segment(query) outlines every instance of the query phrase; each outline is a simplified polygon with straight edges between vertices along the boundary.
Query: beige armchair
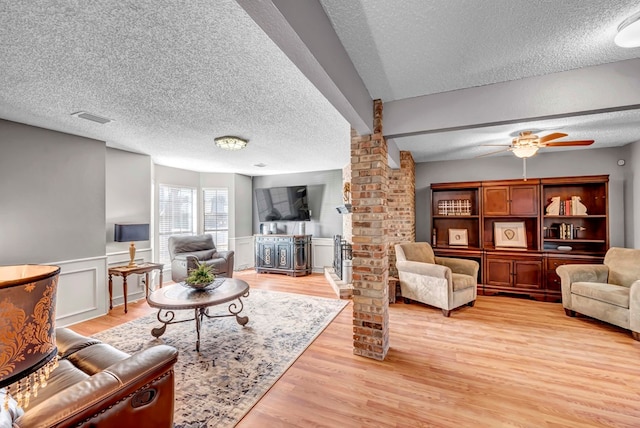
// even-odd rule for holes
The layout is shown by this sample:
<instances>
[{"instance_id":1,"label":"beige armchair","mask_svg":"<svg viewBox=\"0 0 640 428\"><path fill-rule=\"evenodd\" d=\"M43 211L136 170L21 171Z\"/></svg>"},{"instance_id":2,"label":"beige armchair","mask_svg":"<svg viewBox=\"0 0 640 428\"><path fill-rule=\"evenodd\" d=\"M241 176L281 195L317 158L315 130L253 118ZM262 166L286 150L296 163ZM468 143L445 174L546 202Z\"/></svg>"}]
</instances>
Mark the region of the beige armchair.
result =
<instances>
[{"instance_id":1,"label":"beige armchair","mask_svg":"<svg viewBox=\"0 0 640 428\"><path fill-rule=\"evenodd\" d=\"M632 249L612 247L607 251L603 264L562 265L555 269L561 280L562 301L565 312L568 316L574 316L578 313L627 329L631 330L634 339L640 341L640 249Z\"/></svg>"},{"instance_id":2,"label":"beige armchair","mask_svg":"<svg viewBox=\"0 0 640 428\"><path fill-rule=\"evenodd\" d=\"M477 276L480 264L472 260L441 257L436 257L430 245L425 243L408 243L395 245L396 261L402 296L407 304L412 299L441 309L445 317L449 316L452 309L465 305L473 306L477 296Z\"/></svg>"}]
</instances>

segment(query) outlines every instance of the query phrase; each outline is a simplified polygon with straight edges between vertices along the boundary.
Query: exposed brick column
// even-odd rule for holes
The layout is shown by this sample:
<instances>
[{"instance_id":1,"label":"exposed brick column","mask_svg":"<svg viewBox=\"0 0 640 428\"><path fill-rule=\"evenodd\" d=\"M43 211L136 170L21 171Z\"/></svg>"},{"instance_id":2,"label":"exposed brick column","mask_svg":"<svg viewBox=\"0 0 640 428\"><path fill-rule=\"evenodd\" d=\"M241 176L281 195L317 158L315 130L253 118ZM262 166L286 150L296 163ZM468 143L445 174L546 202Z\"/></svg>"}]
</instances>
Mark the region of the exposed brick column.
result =
<instances>
[{"instance_id":1,"label":"exposed brick column","mask_svg":"<svg viewBox=\"0 0 640 428\"><path fill-rule=\"evenodd\" d=\"M400 154L400 169L390 170L388 194L388 234L389 256L389 275L392 277L397 277L397 270L395 264L396 261L394 245L399 243L406 242L415 242L416 227L415 218L415 162L410 152L402 151Z\"/></svg>"},{"instance_id":2,"label":"exposed brick column","mask_svg":"<svg viewBox=\"0 0 640 428\"><path fill-rule=\"evenodd\" d=\"M382 102L377 99L374 103L374 134L365 136L353 136L351 142L351 184L353 211L352 219L353 243L353 324L354 354L378 360L384 360L389 348L389 319L388 272L389 266L387 236L387 197L389 176L387 154L387 145L382 133Z\"/></svg>"}]
</instances>

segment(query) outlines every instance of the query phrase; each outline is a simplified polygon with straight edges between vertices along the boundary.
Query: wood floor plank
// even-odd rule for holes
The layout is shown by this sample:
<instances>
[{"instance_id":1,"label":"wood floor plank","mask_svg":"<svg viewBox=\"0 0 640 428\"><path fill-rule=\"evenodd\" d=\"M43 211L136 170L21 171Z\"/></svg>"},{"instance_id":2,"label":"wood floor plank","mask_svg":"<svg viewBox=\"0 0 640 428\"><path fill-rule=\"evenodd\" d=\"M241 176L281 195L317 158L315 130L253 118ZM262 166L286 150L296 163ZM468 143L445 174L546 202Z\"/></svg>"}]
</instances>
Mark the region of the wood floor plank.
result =
<instances>
[{"instance_id":1,"label":"wood floor plank","mask_svg":"<svg viewBox=\"0 0 640 428\"><path fill-rule=\"evenodd\" d=\"M567 318L560 304L503 296L479 296L476 305L455 310L447 319L440 310L425 305L397 303L390 305L390 350L384 362L376 361L353 355L352 305L347 306L242 420L238 427L532 427L640 427L640 342L634 341L628 331L585 317ZM296 278L274 274L259 274L249 270L235 273L235 277L246 280L253 288L335 298L333 290L320 273ZM143 300L130 305L126 316L118 306L106 316L72 326L78 333L91 335L154 311Z\"/></svg>"}]
</instances>

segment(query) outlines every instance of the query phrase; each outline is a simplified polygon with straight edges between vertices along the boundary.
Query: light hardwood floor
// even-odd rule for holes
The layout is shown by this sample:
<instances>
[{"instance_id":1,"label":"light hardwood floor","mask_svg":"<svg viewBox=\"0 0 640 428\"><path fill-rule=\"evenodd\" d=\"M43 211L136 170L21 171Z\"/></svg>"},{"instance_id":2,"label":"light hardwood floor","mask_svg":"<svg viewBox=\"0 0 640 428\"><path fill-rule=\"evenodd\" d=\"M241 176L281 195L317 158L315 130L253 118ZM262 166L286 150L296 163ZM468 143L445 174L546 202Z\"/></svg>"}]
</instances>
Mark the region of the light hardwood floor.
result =
<instances>
[{"instance_id":1,"label":"light hardwood floor","mask_svg":"<svg viewBox=\"0 0 640 428\"><path fill-rule=\"evenodd\" d=\"M398 303L390 305L390 351L383 362L352 355L352 304L347 306L237 426L242 428L265 427L640 427L640 342L634 341L627 331L583 317L571 318L565 316L561 304L498 296L479 296L475 306L453 311L450 318L443 317L441 310L422 305ZM321 274L295 278L271 274L258 274L251 270L233 274L258 288L335 298L332 289ZM117 306L109 315L70 327L80 333L89 335L154 311L143 301L131 305L125 316Z\"/></svg>"}]
</instances>

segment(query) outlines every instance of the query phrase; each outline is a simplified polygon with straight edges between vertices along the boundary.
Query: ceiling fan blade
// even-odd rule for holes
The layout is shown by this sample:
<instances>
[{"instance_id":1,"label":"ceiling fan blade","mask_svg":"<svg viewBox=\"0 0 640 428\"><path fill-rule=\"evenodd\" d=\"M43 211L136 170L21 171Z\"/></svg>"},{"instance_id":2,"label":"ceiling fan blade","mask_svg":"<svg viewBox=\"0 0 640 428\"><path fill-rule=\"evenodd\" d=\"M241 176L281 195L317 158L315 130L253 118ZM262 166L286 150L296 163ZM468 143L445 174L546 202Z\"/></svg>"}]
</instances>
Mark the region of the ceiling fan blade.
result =
<instances>
[{"instance_id":1,"label":"ceiling fan blade","mask_svg":"<svg viewBox=\"0 0 640 428\"><path fill-rule=\"evenodd\" d=\"M574 141L554 142L552 142L544 144L544 147L552 147L573 146L588 146L594 143L594 140L578 140Z\"/></svg>"},{"instance_id":2,"label":"ceiling fan blade","mask_svg":"<svg viewBox=\"0 0 640 428\"><path fill-rule=\"evenodd\" d=\"M508 148L496 151L491 152L476 156L474 157L477 158L486 157L495 154L505 152L510 150L510 147L508 147Z\"/></svg>"},{"instance_id":3,"label":"ceiling fan blade","mask_svg":"<svg viewBox=\"0 0 640 428\"><path fill-rule=\"evenodd\" d=\"M504 147L511 147L511 144L482 144L479 146L487 146Z\"/></svg>"},{"instance_id":4,"label":"ceiling fan blade","mask_svg":"<svg viewBox=\"0 0 640 428\"><path fill-rule=\"evenodd\" d=\"M542 143L546 143L544 142L548 141L564 137L568 136L568 134L562 133L557 133L557 132L539 138L539 142Z\"/></svg>"}]
</instances>

